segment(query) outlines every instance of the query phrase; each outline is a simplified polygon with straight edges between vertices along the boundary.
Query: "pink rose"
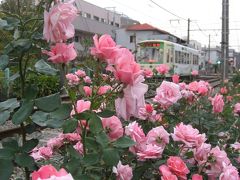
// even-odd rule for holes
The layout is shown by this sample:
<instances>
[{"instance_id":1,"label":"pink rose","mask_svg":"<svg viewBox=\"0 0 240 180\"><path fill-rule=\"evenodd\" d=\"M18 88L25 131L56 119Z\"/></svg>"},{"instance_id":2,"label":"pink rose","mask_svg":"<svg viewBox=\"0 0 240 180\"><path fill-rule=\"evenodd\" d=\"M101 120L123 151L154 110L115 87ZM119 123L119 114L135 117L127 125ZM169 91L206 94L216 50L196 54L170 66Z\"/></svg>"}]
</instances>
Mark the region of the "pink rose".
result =
<instances>
[{"instance_id":1,"label":"pink rose","mask_svg":"<svg viewBox=\"0 0 240 180\"><path fill-rule=\"evenodd\" d=\"M199 82L195 81L190 83L189 82L188 89L194 92L196 92L198 89L198 83Z\"/></svg>"},{"instance_id":2,"label":"pink rose","mask_svg":"<svg viewBox=\"0 0 240 180\"><path fill-rule=\"evenodd\" d=\"M213 112L215 113L219 113L223 111L224 104L223 97L224 96L220 95L217 94L213 97L215 98L210 98L212 106L213 106Z\"/></svg>"},{"instance_id":3,"label":"pink rose","mask_svg":"<svg viewBox=\"0 0 240 180\"><path fill-rule=\"evenodd\" d=\"M184 143L187 147L197 147L202 146L200 145L206 141L206 139L205 134L199 134L199 131L191 126L192 125L184 125L181 121L181 123L177 125L174 129L174 133L172 135L173 140L176 141L180 141Z\"/></svg>"},{"instance_id":4,"label":"pink rose","mask_svg":"<svg viewBox=\"0 0 240 180\"><path fill-rule=\"evenodd\" d=\"M163 175L161 178L161 180L178 180L177 176L173 174L169 174L171 175Z\"/></svg>"},{"instance_id":5,"label":"pink rose","mask_svg":"<svg viewBox=\"0 0 240 180\"><path fill-rule=\"evenodd\" d=\"M239 151L240 149L240 143L238 142L233 143L235 144L231 144L231 147L234 148L235 151Z\"/></svg>"},{"instance_id":6,"label":"pink rose","mask_svg":"<svg viewBox=\"0 0 240 180\"><path fill-rule=\"evenodd\" d=\"M53 6L50 10L50 12L45 11L44 14L44 28L43 33L44 37L47 41L56 42L62 42L67 40L68 39L73 37L75 33L74 27L72 23L77 16L77 8L71 3L74 1L69 2L59 3Z\"/></svg>"},{"instance_id":7,"label":"pink rose","mask_svg":"<svg viewBox=\"0 0 240 180\"><path fill-rule=\"evenodd\" d=\"M172 173L179 177L179 178L184 179L186 180L187 178L188 177L186 175L190 172L186 165L180 157L174 156L170 156L168 160L167 161L167 165Z\"/></svg>"},{"instance_id":8,"label":"pink rose","mask_svg":"<svg viewBox=\"0 0 240 180\"><path fill-rule=\"evenodd\" d=\"M132 140L139 143L144 142L146 138L142 128L138 124L135 120L134 122L130 123L129 124L129 125L125 127L125 133L126 135L131 137Z\"/></svg>"},{"instance_id":9,"label":"pink rose","mask_svg":"<svg viewBox=\"0 0 240 180\"><path fill-rule=\"evenodd\" d=\"M163 149L169 142L169 138L170 134L162 127L164 126L160 126L155 128L154 128L149 131L147 135L147 143L149 144L153 144L159 146L161 146Z\"/></svg>"},{"instance_id":10,"label":"pink rose","mask_svg":"<svg viewBox=\"0 0 240 180\"><path fill-rule=\"evenodd\" d=\"M47 146L53 149L56 148L56 149L60 148L63 144L64 138L62 137L54 137L56 138L52 138L47 141Z\"/></svg>"},{"instance_id":11,"label":"pink rose","mask_svg":"<svg viewBox=\"0 0 240 180\"><path fill-rule=\"evenodd\" d=\"M31 175L32 176L32 180L61 180L65 179L63 180L73 180L73 176L72 178L71 174L67 173L65 169L63 169L63 168L58 171L51 165L44 165L46 166L42 166L38 171L34 171Z\"/></svg>"},{"instance_id":12,"label":"pink rose","mask_svg":"<svg viewBox=\"0 0 240 180\"><path fill-rule=\"evenodd\" d=\"M122 165L121 161L119 161L119 164L118 162L117 167L113 167L113 173L117 174L116 175L116 179L119 180L131 180L133 176L132 172L132 168L128 165Z\"/></svg>"},{"instance_id":13,"label":"pink rose","mask_svg":"<svg viewBox=\"0 0 240 180\"><path fill-rule=\"evenodd\" d=\"M77 54L74 48L74 43L68 44L68 45L64 43L57 43L56 45L51 47L51 51L42 50L43 53L49 55L47 56L51 56L47 59L51 61L54 63L65 63L65 64L73 60L77 57Z\"/></svg>"},{"instance_id":14,"label":"pink rose","mask_svg":"<svg viewBox=\"0 0 240 180\"><path fill-rule=\"evenodd\" d=\"M188 101L190 103L194 101L194 99L196 96L192 91L186 90L181 90L182 97Z\"/></svg>"},{"instance_id":15,"label":"pink rose","mask_svg":"<svg viewBox=\"0 0 240 180\"><path fill-rule=\"evenodd\" d=\"M207 95L208 89L208 83L207 85L205 81L199 81L198 84L198 89L197 90L200 95Z\"/></svg>"},{"instance_id":16,"label":"pink rose","mask_svg":"<svg viewBox=\"0 0 240 180\"><path fill-rule=\"evenodd\" d=\"M117 52L119 47L117 47L115 42L113 40L110 35L104 34L98 40L98 36L96 34L93 38L95 47L92 47L91 50L91 55L95 56L100 59L109 62L109 64L115 64L115 60L118 52Z\"/></svg>"},{"instance_id":17,"label":"pink rose","mask_svg":"<svg viewBox=\"0 0 240 180\"><path fill-rule=\"evenodd\" d=\"M84 86L83 89L86 96L91 96L92 94L92 89L88 86Z\"/></svg>"},{"instance_id":18,"label":"pink rose","mask_svg":"<svg viewBox=\"0 0 240 180\"><path fill-rule=\"evenodd\" d=\"M227 94L228 92L227 88L226 87L222 87L221 89L220 87L220 93L223 94Z\"/></svg>"},{"instance_id":19,"label":"pink rose","mask_svg":"<svg viewBox=\"0 0 240 180\"><path fill-rule=\"evenodd\" d=\"M81 136L77 133L67 133L65 134L61 134L60 138L61 137L62 137L67 140L70 141L74 141L72 142L76 141L80 141L81 140Z\"/></svg>"},{"instance_id":20,"label":"pink rose","mask_svg":"<svg viewBox=\"0 0 240 180\"><path fill-rule=\"evenodd\" d=\"M121 121L120 121L118 117L114 116L108 118L104 118L103 117L102 122L103 127L111 140L114 141L123 136L123 132L124 132Z\"/></svg>"},{"instance_id":21,"label":"pink rose","mask_svg":"<svg viewBox=\"0 0 240 180\"><path fill-rule=\"evenodd\" d=\"M176 84L171 82L165 81L163 81L159 88L157 88L156 93L157 91L157 95L154 97L154 101L160 103L162 106L167 107L168 107L172 105L178 101L178 100L182 98L182 97L179 86Z\"/></svg>"},{"instance_id":22,"label":"pink rose","mask_svg":"<svg viewBox=\"0 0 240 180\"><path fill-rule=\"evenodd\" d=\"M151 69L144 69L143 73L146 78L151 78L153 75L153 73Z\"/></svg>"},{"instance_id":23,"label":"pink rose","mask_svg":"<svg viewBox=\"0 0 240 180\"><path fill-rule=\"evenodd\" d=\"M115 64L115 69L114 74L116 78L117 79L123 83L133 85L133 84L137 78L141 75L142 71L139 64L135 62L133 54L127 49L123 48L118 52L121 52L121 56L119 55Z\"/></svg>"},{"instance_id":24,"label":"pink rose","mask_svg":"<svg viewBox=\"0 0 240 180\"><path fill-rule=\"evenodd\" d=\"M162 75L164 75L168 73L170 68L169 67L168 65L164 64L160 64L160 65L156 67L157 72L161 74Z\"/></svg>"},{"instance_id":25,"label":"pink rose","mask_svg":"<svg viewBox=\"0 0 240 180\"><path fill-rule=\"evenodd\" d=\"M147 120L145 119L150 118L151 121L152 117L152 116L156 115L156 112L151 104L146 104L145 107L139 108L139 118L144 119L142 120Z\"/></svg>"},{"instance_id":26,"label":"pink rose","mask_svg":"<svg viewBox=\"0 0 240 180\"><path fill-rule=\"evenodd\" d=\"M138 117L139 115L139 110L140 108L145 106L145 100L144 95L147 91L148 89L148 85L142 83L144 80L143 76L141 75L134 81L133 85L127 85L127 86L123 91L124 93L123 98L119 98L115 100L115 105L116 111L118 116L124 118L122 119L128 120L131 116Z\"/></svg>"},{"instance_id":27,"label":"pink rose","mask_svg":"<svg viewBox=\"0 0 240 180\"><path fill-rule=\"evenodd\" d=\"M240 103L236 103L234 106L234 113L239 116L240 114Z\"/></svg>"},{"instance_id":28,"label":"pink rose","mask_svg":"<svg viewBox=\"0 0 240 180\"><path fill-rule=\"evenodd\" d=\"M98 90L97 94L100 95L106 94L108 91L112 89L111 86L107 85L103 86L101 86Z\"/></svg>"},{"instance_id":29,"label":"pink rose","mask_svg":"<svg viewBox=\"0 0 240 180\"><path fill-rule=\"evenodd\" d=\"M78 70L74 73L78 76L81 77L85 77L86 75L85 71L81 70Z\"/></svg>"},{"instance_id":30,"label":"pink rose","mask_svg":"<svg viewBox=\"0 0 240 180\"><path fill-rule=\"evenodd\" d=\"M208 160L209 153L211 149L211 144L209 144L203 143L203 144L195 149L194 149L193 153L194 151L194 156L195 160L198 162L199 165L205 164L203 163L207 162L207 158Z\"/></svg>"},{"instance_id":31,"label":"pink rose","mask_svg":"<svg viewBox=\"0 0 240 180\"><path fill-rule=\"evenodd\" d=\"M145 161L147 159L152 159L161 158L162 154L164 149L161 147L154 144L145 144L147 145L143 146L144 148L139 149L139 151L137 153L138 160L143 161Z\"/></svg>"},{"instance_id":32,"label":"pink rose","mask_svg":"<svg viewBox=\"0 0 240 180\"><path fill-rule=\"evenodd\" d=\"M77 113L81 113L85 111L90 109L91 105L91 102L90 101L78 100L76 106ZM75 110L73 109L71 113L73 116L75 114Z\"/></svg>"},{"instance_id":33,"label":"pink rose","mask_svg":"<svg viewBox=\"0 0 240 180\"><path fill-rule=\"evenodd\" d=\"M226 97L227 101L227 102L231 102L233 99L233 97L232 96L228 96Z\"/></svg>"},{"instance_id":34,"label":"pink rose","mask_svg":"<svg viewBox=\"0 0 240 180\"><path fill-rule=\"evenodd\" d=\"M224 150L220 150L220 149L217 145L214 149L213 147L212 149L209 154L210 154L210 159L213 159L213 161L206 164L210 167L207 171L206 169L206 173L210 176L218 176L222 173L223 169L223 164L229 165L231 163L228 157L227 158L227 154Z\"/></svg>"},{"instance_id":35,"label":"pink rose","mask_svg":"<svg viewBox=\"0 0 240 180\"><path fill-rule=\"evenodd\" d=\"M84 154L83 147L83 145L80 141L76 143L73 147L74 149L82 155Z\"/></svg>"},{"instance_id":36,"label":"pink rose","mask_svg":"<svg viewBox=\"0 0 240 180\"><path fill-rule=\"evenodd\" d=\"M179 80L180 76L176 74L175 73L172 77L172 79L173 83L174 83L178 84L179 82Z\"/></svg>"},{"instance_id":37,"label":"pink rose","mask_svg":"<svg viewBox=\"0 0 240 180\"><path fill-rule=\"evenodd\" d=\"M45 159L48 159L52 157L53 153L52 148L50 147L40 147L38 150L40 155Z\"/></svg>"},{"instance_id":38,"label":"pink rose","mask_svg":"<svg viewBox=\"0 0 240 180\"><path fill-rule=\"evenodd\" d=\"M203 180L203 179L202 175L196 174L195 173L192 177L192 180Z\"/></svg>"},{"instance_id":39,"label":"pink rose","mask_svg":"<svg viewBox=\"0 0 240 180\"><path fill-rule=\"evenodd\" d=\"M92 82L90 77L88 76L87 76L83 78L84 82L88 84L91 84Z\"/></svg>"},{"instance_id":40,"label":"pink rose","mask_svg":"<svg viewBox=\"0 0 240 180\"><path fill-rule=\"evenodd\" d=\"M231 164L229 165L223 164L223 171L220 176L219 179L220 180L240 180L240 178L237 168L231 165Z\"/></svg>"},{"instance_id":41,"label":"pink rose","mask_svg":"<svg viewBox=\"0 0 240 180\"><path fill-rule=\"evenodd\" d=\"M182 82L178 84L180 86L180 90L183 90L188 89L188 85L186 83Z\"/></svg>"},{"instance_id":42,"label":"pink rose","mask_svg":"<svg viewBox=\"0 0 240 180\"><path fill-rule=\"evenodd\" d=\"M68 84L72 86L73 85L78 85L80 80L77 75L70 73L66 75L66 79L68 80Z\"/></svg>"},{"instance_id":43,"label":"pink rose","mask_svg":"<svg viewBox=\"0 0 240 180\"><path fill-rule=\"evenodd\" d=\"M190 73L194 76L197 76L199 74L197 70L194 70Z\"/></svg>"}]
</instances>

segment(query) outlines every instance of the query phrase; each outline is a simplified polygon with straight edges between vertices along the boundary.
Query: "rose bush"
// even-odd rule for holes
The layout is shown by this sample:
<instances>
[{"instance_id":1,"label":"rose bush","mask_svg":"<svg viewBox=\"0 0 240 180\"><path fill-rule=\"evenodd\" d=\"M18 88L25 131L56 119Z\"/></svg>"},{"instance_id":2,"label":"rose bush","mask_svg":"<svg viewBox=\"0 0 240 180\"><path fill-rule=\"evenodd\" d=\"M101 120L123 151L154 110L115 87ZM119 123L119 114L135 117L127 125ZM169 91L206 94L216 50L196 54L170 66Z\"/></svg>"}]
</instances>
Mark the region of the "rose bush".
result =
<instances>
[{"instance_id":1,"label":"rose bush","mask_svg":"<svg viewBox=\"0 0 240 180\"><path fill-rule=\"evenodd\" d=\"M202 179L239 179L240 157L239 151L240 123L239 111L240 95L240 90L227 81L222 86L228 89L214 89L206 81L181 82L178 75L173 76L172 82L166 80L155 82L158 86L154 89L155 93L154 97L150 99L145 99L148 87L143 76L150 78L153 73L149 70L142 70L131 52L127 49L117 45L109 35L104 35L100 37L94 36L93 41L95 46L90 49L94 58L90 59L91 63L87 63L75 70L64 74L66 79L64 86L69 98L67 102L62 103L59 94L55 94L45 97L38 98L33 94L32 87L25 87L24 77L27 71L20 71L23 82L23 88L22 99L20 103L15 99L0 103L0 110L6 120L11 117L14 124L21 124L24 140L21 144L11 138L3 142L3 147L0 151L0 167L8 166L0 172L0 179L8 179L11 175L14 165L26 168L26 178L39 179L116 179L120 180L141 179L191 179L195 180ZM76 54L73 45L67 41L75 33L71 23L76 14L76 10L71 1L65 2L55 1L55 5L50 6L49 12L45 12L45 19L44 36L46 40L57 44L49 51L44 51L52 62L64 66L68 66L70 61L74 61ZM34 132L33 127L62 128L57 136L49 140L41 147L36 139L26 140L26 132ZM160 65L155 70L163 76L169 73L168 65ZM45 72L53 67L47 64ZM40 61L42 66L46 61ZM195 70L193 76L198 75ZM28 125L33 128L27 129ZM20 59L21 62L26 59Z\"/></svg>"}]
</instances>

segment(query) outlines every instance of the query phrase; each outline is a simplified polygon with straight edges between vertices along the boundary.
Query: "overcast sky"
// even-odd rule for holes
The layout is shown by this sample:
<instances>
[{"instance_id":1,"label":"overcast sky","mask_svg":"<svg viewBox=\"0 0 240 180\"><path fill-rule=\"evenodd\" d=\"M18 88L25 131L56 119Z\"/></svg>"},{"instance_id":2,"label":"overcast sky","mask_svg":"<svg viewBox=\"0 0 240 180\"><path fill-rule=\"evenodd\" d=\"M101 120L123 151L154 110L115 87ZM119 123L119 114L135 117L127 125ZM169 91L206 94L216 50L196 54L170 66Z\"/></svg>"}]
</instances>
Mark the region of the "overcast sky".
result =
<instances>
[{"instance_id":1,"label":"overcast sky","mask_svg":"<svg viewBox=\"0 0 240 180\"><path fill-rule=\"evenodd\" d=\"M116 11L124 14L143 23L148 23L154 26L167 31L176 35L182 37L187 35L187 21L183 19L191 18L191 29L196 31L190 31L190 38L198 41L204 45L208 46L209 33L211 36L211 46L220 46L221 36L221 26L222 0L152 0L164 8L170 11L178 16L175 16L167 12L160 8L149 0L86 0L86 1L101 7L115 7ZM240 0L229 0L230 6L229 5L230 24L229 22L230 29L240 29ZM240 52L240 30L230 30L230 46ZM215 29L217 30L205 31L207 29ZM202 31L198 30L201 29Z\"/></svg>"}]
</instances>

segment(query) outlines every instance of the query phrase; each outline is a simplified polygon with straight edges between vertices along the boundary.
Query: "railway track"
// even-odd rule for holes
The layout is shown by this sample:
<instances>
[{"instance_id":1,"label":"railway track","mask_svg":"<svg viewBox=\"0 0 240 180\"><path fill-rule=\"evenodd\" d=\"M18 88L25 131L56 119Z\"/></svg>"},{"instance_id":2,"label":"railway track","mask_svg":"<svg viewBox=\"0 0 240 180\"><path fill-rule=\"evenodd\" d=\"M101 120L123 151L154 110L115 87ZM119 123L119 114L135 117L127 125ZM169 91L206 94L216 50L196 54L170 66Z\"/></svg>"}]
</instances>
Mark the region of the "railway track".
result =
<instances>
[{"instance_id":1,"label":"railway track","mask_svg":"<svg viewBox=\"0 0 240 180\"><path fill-rule=\"evenodd\" d=\"M6 126L6 130L4 127L5 125L0 128L0 141L5 138L10 136L14 136L16 134L21 134L22 131L21 128L14 125L9 121L7 125ZM220 85L221 82L221 78L219 76L213 75L215 76L211 75L213 76L201 76L196 79L199 80L204 80L210 83L212 87L216 87ZM154 97L155 95L153 90L151 94L151 91L147 96L146 94L146 99L150 99ZM151 87L155 90L156 89L158 85L157 83L153 83L152 85L149 85L151 89ZM65 102L69 102L69 98L66 96L62 96L62 100ZM44 130L44 128L39 127L39 131ZM154 86L154 87L152 86L153 84Z\"/></svg>"}]
</instances>

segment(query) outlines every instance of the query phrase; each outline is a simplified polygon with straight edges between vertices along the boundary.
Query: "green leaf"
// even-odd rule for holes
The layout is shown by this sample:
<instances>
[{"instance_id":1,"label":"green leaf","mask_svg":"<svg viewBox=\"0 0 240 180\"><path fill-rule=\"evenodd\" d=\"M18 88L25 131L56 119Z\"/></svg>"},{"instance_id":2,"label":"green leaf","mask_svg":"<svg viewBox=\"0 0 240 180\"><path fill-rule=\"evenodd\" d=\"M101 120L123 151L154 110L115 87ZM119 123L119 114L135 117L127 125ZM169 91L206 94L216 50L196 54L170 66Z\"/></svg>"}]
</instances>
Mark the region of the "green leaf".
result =
<instances>
[{"instance_id":1,"label":"green leaf","mask_svg":"<svg viewBox=\"0 0 240 180\"><path fill-rule=\"evenodd\" d=\"M1 55L0 58L0 70L4 70L8 65L9 61L9 56L7 55Z\"/></svg>"},{"instance_id":2,"label":"green leaf","mask_svg":"<svg viewBox=\"0 0 240 180\"><path fill-rule=\"evenodd\" d=\"M37 72L48 75L53 75L51 76L57 75L58 70L57 70L53 68L47 63L43 60L39 60L35 65L35 68Z\"/></svg>"},{"instance_id":3,"label":"green leaf","mask_svg":"<svg viewBox=\"0 0 240 180\"><path fill-rule=\"evenodd\" d=\"M59 119L63 120L69 118L70 116L71 110L72 112L72 108L71 104L61 104L59 108L54 111L50 113L52 118Z\"/></svg>"},{"instance_id":4,"label":"green leaf","mask_svg":"<svg viewBox=\"0 0 240 180\"><path fill-rule=\"evenodd\" d=\"M57 94L54 94L44 97L39 98L35 100L35 103L38 108L43 111L50 112L51 112L57 109L61 104L61 99L59 93L55 93Z\"/></svg>"},{"instance_id":5,"label":"green leaf","mask_svg":"<svg viewBox=\"0 0 240 180\"><path fill-rule=\"evenodd\" d=\"M99 146L95 139L92 137L86 137L85 140L85 142L87 149L97 151L99 148Z\"/></svg>"},{"instance_id":6,"label":"green leaf","mask_svg":"<svg viewBox=\"0 0 240 180\"><path fill-rule=\"evenodd\" d=\"M5 101L0 103L0 111L2 111L7 110L11 112L16 108L20 106L20 103L18 102L16 98L11 98L13 99L9 99Z\"/></svg>"},{"instance_id":7,"label":"green leaf","mask_svg":"<svg viewBox=\"0 0 240 180\"><path fill-rule=\"evenodd\" d=\"M108 137L104 131L100 133L96 136L96 140L102 147L106 147L108 145L109 141Z\"/></svg>"},{"instance_id":8,"label":"green leaf","mask_svg":"<svg viewBox=\"0 0 240 180\"><path fill-rule=\"evenodd\" d=\"M105 109L104 111L97 113L97 115L103 118L107 118L112 117L115 113L116 112Z\"/></svg>"},{"instance_id":9,"label":"green leaf","mask_svg":"<svg viewBox=\"0 0 240 180\"><path fill-rule=\"evenodd\" d=\"M14 167L12 162L9 160L0 160L0 168L1 166L0 171L0 179L3 180L9 180L13 171Z\"/></svg>"},{"instance_id":10,"label":"green leaf","mask_svg":"<svg viewBox=\"0 0 240 180\"><path fill-rule=\"evenodd\" d=\"M91 114L91 119L90 117L89 123L90 131L95 134L96 134L102 131L103 129L102 122L100 118L95 114Z\"/></svg>"},{"instance_id":11,"label":"green leaf","mask_svg":"<svg viewBox=\"0 0 240 180\"><path fill-rule=\"evenodd\" d=\"M34 85L30 85L25 89L24 98L24 99L31 100L35 99L37 97L38 91L38 87Z\"/></svg>"},{"instance_id":12,"label":"green leaf","mask_svg":"<svg viewBox=\"0 0 240 180\"><path fill-rule=\"evenodd\" d=\"M4 124L9 118L10 116L10 112L8 111L3 111L5 112L0 112L0 125Z\"/></svg>"},{"instance_id":13,"label":"green leaf","mask_svg":"<svg viewBox=\"0 0 240 180\"><path fill-rule=\"evenodd\" d=\"M36 111L32 116L32 121L38 125L42 127L44 126L48 126L47 125L46 123L48 119L49 121L50 115L51 114L44 112L40 111Z\"/></svg>"},{"instance_id":14,"label":"green leaf","mask_svg":"<svg viewBox=\"0 0 240 180\"><path fill-rule=\"evenodd\" d=\"M9 138L5 138L2 142L2 146L7 149L11 149L9 150L15 152L18 151L19 148L18 143L15 139Z\"/></svg>"},{"instance_id":15,"label":"green leaf","mask_svg":"<svg viewBox=\"0 0 240 180\"><path fill-rule=\"evenodd\" d=\"M85 166L90 166L98 163L99 161L99 154L97 153L90 153L86 155L85 155L83 159L82 158L82 162L83 162Z\"/></svg>"},{"instance_id":16,"label":"green leaf","mask_svg":"<svg viewBox=\"0 0 240 180\"><path fill-rule=\"evenodd\" d=\"M108 148L109 149L104 149L103 152L103 160L106 164L107 165L112 166L116 165L119 161L120 159L118 151L116 149Z\"/></svg>"},{"instance_id":17,"label":"green leaf","mask_svg":"<svg viewBox=\"0 0 240 180\"><path fill-rule=\"evenodd\" d=\"M30 156L26 153L22 153L24 154L17 154L15 158L15 162L21 167L28 167L29 169L33 169L34 167L35 162L34 161L33 157Z\"/></svg>"},{"instance_id":18,"label":"green leaf","mask_svg":"<svg viewBox=\"0 0 240 180\"><path fill-rule=\"evenodd\" d=\"M30 39L19 39L17 40L12 42L14 48L16 48L18 50L23 52L29 50L31 46L32 43Z\"/></svg>"},{"instance_id":19,"label":"green leaf","mask_svg":"<svg viewBox=\"0 0 240 180\"><path fill-rule=\"evenodd\" d=\"M12 160L14 157L14 152L10 150L12 149L5 148L4 149L0 149L0 163L2 159L8 160Z\"/></svg>"},{"instance_id":20,"label":"green leaf","mask_svg":"<svg viewBox=\"0 0 240 180\"><path fill-rule=\"evenodd\" d=\"M14 114L12 118L12 122L17 125L20 124L26 120L31 114L33 108L34 102L32 101L24 101L22 105L19 110L15 113Z\"/></svg>"},{"instance_id":21,"label":"green leaf","mask_svg":"<svg viewBox=\"0 0 240 180\"><path fill-rule=\"evenodd\" d=\"M113 144L115 147L120 148L127 148L133 146L135 143L132 139L126 136L124 136L116 140Z\"/></svg>"},{"instance_id":22,"label":"green leaf","mask_svg":"<svg viewBox=\"0 0 240 180\"><path fill-rule=\"evenodd\" d=\"M69 120L65 120L63 126L62 126L64 134L65 133L70 133L74 131L75 130L76 130L78 123L79 122L75 119L67 119Z\"/></svg>"},{"instance_id":23,"label":"green leaf","mask_svg":"<svg viewBox=\"0 0 240 180\"><path fill-rule=\"evenodd\" d=\"M28 153L34 148L37 146L39 141L37 140L39 139L32 139L30 140L25 142L23 145L21 150L24 152Z\"/></svg>"}]
</instances>

